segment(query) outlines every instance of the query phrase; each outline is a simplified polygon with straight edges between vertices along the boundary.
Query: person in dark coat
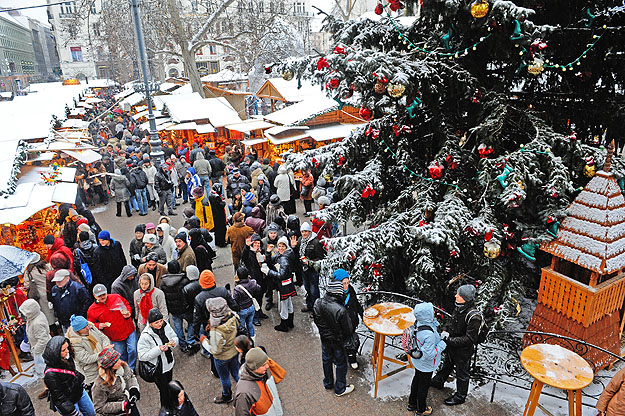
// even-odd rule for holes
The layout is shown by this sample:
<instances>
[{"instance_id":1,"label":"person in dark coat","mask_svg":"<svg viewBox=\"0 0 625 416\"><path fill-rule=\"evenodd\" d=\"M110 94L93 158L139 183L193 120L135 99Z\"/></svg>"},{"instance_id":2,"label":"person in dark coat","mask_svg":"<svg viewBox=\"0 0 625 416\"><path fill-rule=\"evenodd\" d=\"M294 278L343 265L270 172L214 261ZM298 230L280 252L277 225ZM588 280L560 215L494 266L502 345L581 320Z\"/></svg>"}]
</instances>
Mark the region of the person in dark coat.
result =
<instances>
[{"instance_id":1,"label":"person in dark coat","mask_svg":"<svg viewBox=\"0 0 625 416\"><path fill-rule=\"evenodd\" d=\"M96 248L95 253L94 270L92 270L93 278L93 284L102 283L110 293L112 283L121 273L123 268L127 263L121 244L121 243L111 238L110 233L104 229L98 235L100 246Z\"/></svg>"},{"instance_id":2,"label":"person in dark coat","mask_svg":"<svg viewBox=\"0 0 625 416\"><path fill-rule=\"evenodd\" d=\"M285 236L278 240L278 253L261 266L261 270L268 278L273 280L274 284L278 289L280 302L279 308L281 323L273 328L277 331L286 332L290 329L294 328L294 313L292 297L297 295L293 281L293 266L297 259L293 257L293 252L289 247L289 243Z\"/></svg>"},{"instance_id":3,"label":"person in dark coat","mask_svg":"<svg viewBox=\"0 0 625 416\"><path fill-rule=\"evenodd\" d=\"M190 245L194 252L196 260L196 265L200 271L200 273L205 270L212 270L212 258L214 253L202 235L200 228L194 228L190 230L189 229Z\"/></svg>"},{"instance_id":4,"label":"person in dark coat","mask_svg":"<svg viewBox=\"0 0 625 416\"><path fill-rule=\"evenodd\" d=\"M210 232L206 229L201 227L200 220L197 216L193 215L186 221L187 228L189 232L194 229L198 229L202 237L206 243L205 245L211 258L215 258L216 254L212 249L208 243L212 242L213 238Z\"/></svg>"},{"instance_id":5,"label":"person in dark coat","mask_svg":"<svg viewBox=\"0 0 625 416\"><path fill-rule=\"evenodd\" d=\"M311 263L313 263L323 259L326 254L325 249L316 237L316 234L312 233L312 227L307 221L301 225L301 236L298 241L293 236L291 239L291 245L298 259L301 270L302 280L307 293L306 298L306 306L300 311L305 312L310 312L316 299L320 298L319 283L319 274L315 269Z\"/></svg>"},{"instance_id":6,"label":"person in dark coat","mask_svg":"<svg viewBox=\"0 0 625 416\"><path fill-rule=\"evenodd\" d=\"M226 166L224 162L216 156L215 150L210 150L208 160L211 166L211 182L213 185L217 183L222 183L223 176Z\"/></svg>"},{"instance_id":7,"label":"person in dark coat","mask_svg":"<svg viewBox=\"0 0 625 416\"><path fill-rule=\"evenodd\" d=\"M336 280L329 280L325 296L316 300L313 309L313 315L314 321L319 331L322 349L322 357L324 377L323 382L324 386L327 390L334 389L336 397L351 393L354 389L354 385L347 385L346 378L348 363L343 344L352 336L353 330L348 312L344 305L344 292L342 283ZM336 378L334 374L334 364L336 368Z\"/></svg>"},{"instance_id":8,"label":"person in dark coat","mask_svg":"<svg viewBox=\"0 0 625 416\"><path fill-rule=\"evenodd\" d=\"M175 333L178 337L180 348L182 352L187 352L190 347L193 343L193 331L192 325L193 311L187 300L183 290L190 282L186 275L181 272L180 266L176 259L167 263L168 273L162 276L160 288L164 293L167 307L167 309L171 314L171 323ZM188 335L184 334L184 321L187 320L188 330Z\"/></svg>"},{"instance_id":9,"label":"person in dark coat","mask_svg":"<svg viewBox=\"0 0 625 416\"><path fill-rule=\"evenodd\" d=\"M254 325L258 326L262 325L259 320L269 318L262 310L262 300L268 285L269 278L267 280L261 270L261 264L266 261L266 254L262 244L262 240L258 234L254 233L249 240L249 244L246 244L241 254L241 262L245 267L249 274L251 279L256 281L260 288L255 294L254 297L261 308L256 312L253 321Z\"/></svg>"},{"instance_id":10,"label":"person in dark coat","mask_svg":"<svg viewBox=\"0 0 625 416\"><path fill-rule=\"evenodd\" d=\"M267 178L263 173L258 176L258 184L256 189L256 193L258 201L258 203L266 209L272 194Z\"/></svg>"},{"instance_id":11,"label":"person in dark coat","mask_svg":"<svg viewBox=\"0 0 625 416\"><path fill-rule=\"evenodd\" d=\"M13 416L35 416L34 408L31 400L25 389L20 384L0 381L0 415Z\"/></svg>"},{"instance_id":12,"label":"person in dark coat","mask_svg":"<svg viewBox=\"0 0 625 416\"><path fill-rule=\"evenodd\" d=\"M215 238L215 245L218 247L226 247L227 245L225 238L226 230L226 214L225 210L226 204L223 198L223 185L220 183L214 183L209 196L209 201L212 209L213 221L214 226L212 231L213 231Z\"/></svg>"},{"instance_id":13,"label":"person in dark coat","mask_svg":"<svg viewBox=\"0 0 625 416\"><path fill-rule=\"evenodd\" d=\"M122 270L120 276L118 276L111 286L111 293L120 295L131 305L131 316L134 321L136 316L134 300L134 293L139 287L137 276L137 268L132 265L125 265Z\"/></svg>"},{"instance_id":14,"label":"person in dark coat","mask_svg":"<svg viewBox=\"0 0 625 416\"><path fill-rule=\"evenodd\" d=\"M96 245L90 239L88 232L82 231L79 234L79 238L78 247L75 248L74 253L74 262L73 260L75 274L80 277L83 284L90 291L90 285L84 279L81 269L81 262L86 263L90 271L93 271L95 260L95 253Z\"/></svg>"},{"instance_id":15,"label":"person in dark coat","mask_svg":"<svg viewBox=\"0 0 625 416\"><path fill-rule=\"evenodd\" d=\"M172 193L174 189L174 185L171 178L167 163L163 163L158 170L155 176L155 181L154 186L159 198L159 211L160 215L165 215L164 208L166 203L168 208L168 215L178 215L173 211L172 200Z\"/></svg>"},{"instance_id":16,"label":"person in dark coat","mask_svg":"<svg viewBox=\"0 0 625 416\"><path fill-rule=\"evenodd\" d=\"M49 391L50 405L50 409L64 416L82 415L87 416L95 416L95 410L92 402L89 396L83 387L85 378L84 375L77 371L74 361L74 352L69 340L62 336L54 336L47 344L43 356L46 366L44 382Z\"/></svg>"},{"instance_id":17,"label":"person in dark coat","mask_svg":"<svg viewBox=\"0 0 625 416\"><path fill-rule=\"evenodd\" d=\"M344 305L346 308L350 319L353 332L350 340L344 345L348 361L354 369L358 368L356 357L360 344L359 338L356 332L356 330L359 324L359 319L363 318L364 309L358 300L354 287L349 283L349 275L347 271L343 269L336 269L332 275L332 279L341 282L345 296Z\"/></svg>"},{"instance_id":18,"label":"person in dark coat","mask_svg":"<svg viewBox=\"0 0 625 416\"><path fill-rule=\"evenodd\" d=\"M266 223L262 216L262 205L257 205L252 208L250 216L245 220L245 224L253 229L258 235L263 235Z\"/></svg>"},{"instance_id":19,"label":"person in dark coat","mask_svg":"<svg viewBox=\"0 0 625 416\"><path fill-rule=\"evenodd\" d=\"M237 270L238 283L233 290L233 298L238 305L240 310L239 314L240 320L240 325L245 326L249 333L250 339L255 340L255 332L253 323L255 319L256 312L253 303L253 299L258 299L259 294L262 300L262 289L257 283L255 279L250 278L249 272L242 264Z\"/></svg>"},{"instance_id":20,"label":"person in dark coat","mask_svg":"<svg viewBox=\"0 0 625 416\"><path fill-rule=\"evenodd\" d=\"M443 366L432 379L430 385L440 390L455 367L456 374L456 392L445 400L444 404L452 406L464 403L468 392L470 372L470 362L477 343L480 328L483 323L482 316L475 307L475 296L476 290L473 285L463 285L458 288L455 298L455 308L449 321L440 336L447 344L445 360Z\"/></svg>"},{"instance_id":21,"label":"person in dark coat","mask_svg":"<svg viewBox=\"0 0 625 416\"><path fill-rule=\"evenodd\" d=\"M199 416L183 387L179 381L173 380L168 385L168 394L169 400L160 410L159 416Z\"/></svg>"},{"instance_id":22,"label":"person in dark coat","mask_svg":"<svg viewBox=\"0 0 625 416\"><path fill-rule=\"evenodd\" d=\"M59 322L63 327L64 331L68 330L70 323L70 316L75 315L86 316L87 311L93 300L83 285L70 279L70 272L64 268L56 271L52 281L55 285L53 286L51 295L52 299L53 308Z\"/></svg>"},{"instance_id":23,"label":"person in dark coat","mask_svg":"<svg viewBox=\"0 0 625 416\"><path fill-rule=\"evenodd\" d=\"M132 264L136 269L141 265L141 261L143 245L143 238L145 234L145 224L138 224L135 228L135 238L130 242L129 249L129 256Z\"/></svg>"}]
</instances>

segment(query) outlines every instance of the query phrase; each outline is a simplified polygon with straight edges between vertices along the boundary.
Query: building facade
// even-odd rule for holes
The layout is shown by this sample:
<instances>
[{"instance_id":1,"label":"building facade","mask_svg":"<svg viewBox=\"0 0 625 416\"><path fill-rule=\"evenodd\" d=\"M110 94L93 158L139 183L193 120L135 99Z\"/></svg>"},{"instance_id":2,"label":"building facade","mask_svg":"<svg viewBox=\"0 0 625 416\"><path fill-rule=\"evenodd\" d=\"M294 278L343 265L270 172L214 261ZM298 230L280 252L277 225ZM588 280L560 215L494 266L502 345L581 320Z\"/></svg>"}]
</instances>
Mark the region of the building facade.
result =
<instances>
[{"instance_id":1,"label":"building facade","mask_svg":"<svg viewBox=\"0 0 625 416\"><path fill-rule=\"evenodd\" d=\"M18 11L10 12L12 17L31 32L31 40L35 57L35 80L41 82L58 80L60 73L59 62L53 35L48 25L37 20L20 14Z\"/></svg>"},{"instance_id":2,"label":"building facade","mask_svg":"<svg viewBox=\"0 0 625 416\"><path fill-rule=\"evenodd\" d=\"M35 77L37 73L37 63L32 41L32 34L30 30L14 18L6 13L0 14L0 90L3 91L19 92L29 84Z\"/></svg>"}]
</instances>

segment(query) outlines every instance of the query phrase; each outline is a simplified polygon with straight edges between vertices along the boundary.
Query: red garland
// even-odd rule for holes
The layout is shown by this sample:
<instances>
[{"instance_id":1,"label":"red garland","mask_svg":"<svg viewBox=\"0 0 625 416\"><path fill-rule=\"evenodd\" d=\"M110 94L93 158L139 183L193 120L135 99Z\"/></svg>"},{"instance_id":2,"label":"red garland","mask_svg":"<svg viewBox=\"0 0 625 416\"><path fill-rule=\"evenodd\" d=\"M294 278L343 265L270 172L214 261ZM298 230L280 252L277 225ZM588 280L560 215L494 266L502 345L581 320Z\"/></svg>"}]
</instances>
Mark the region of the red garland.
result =
<instances>
[{"instance_id":1,"label":"red garland","mask_svg":"<svg viewBox=\"0 0 625 416\"><path fill-rule=\"evenodd\" d=\"M346 161L346 158L345 157L341 155L339 158L337 165L340 167L343 166Z\"/></svg>"},{"instance_id":2,"label":"red garland","mask_svg":"<svg viewBox=\"0 0 625 416\"><path fill-rule=\"evenodd\" d=\"M483 143L478 146L478 152L480 156L480 158L488 158L494 151L494 150L491 146L487 146L487 145Z\"/></svg>"},{"instance_id":3,"label":"red garland","mask_svg":"<svg viewBox=\"0 0 625 416\"><path fill-rule=\"evenodd\" d=\"M312 162L315 168L318 168L320 164L320 163L317 159L313 157L312 160Z\"/></svg>"},{"instance_id":4,"label":"red garland","mask_svg":"<svg viewBox=\"0 0 625 416\"><path fill-rule=\"evenodd\" d=\"M346 51L344 47L340 46L336 46L333 52L335 54L346 54Z\"/></svg>"}]
</instances>

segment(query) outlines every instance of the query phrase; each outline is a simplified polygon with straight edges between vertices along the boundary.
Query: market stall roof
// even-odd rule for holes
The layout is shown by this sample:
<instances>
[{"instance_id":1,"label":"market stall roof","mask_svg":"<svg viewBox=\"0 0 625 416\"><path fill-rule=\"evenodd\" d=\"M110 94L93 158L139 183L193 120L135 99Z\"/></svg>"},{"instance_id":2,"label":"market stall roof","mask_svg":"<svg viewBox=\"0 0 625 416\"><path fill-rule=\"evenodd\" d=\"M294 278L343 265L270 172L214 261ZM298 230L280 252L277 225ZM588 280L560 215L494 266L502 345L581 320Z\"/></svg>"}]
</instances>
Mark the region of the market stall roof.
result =
<instances>
[{"instance_id":1,"label":"market stall roof","mask_svg":"<svg viewBox=\"0 0 625 416\"><path fill-rule=\"evenodd\" d=\"M272 78L265 81L265 82L257 92L256 96L260 98L268 98L288 102L297 102L302 101L309 96L317 96L323 93L320 87L313 85L310 81L301 79L301 86L296 78L288 82L282 78Z\"/></svg>"},{"instance_id":2,"label":"market stall roof","mask_svg":"<svg viewBox=\"0 0 625 416\"><path fill-rule=\"evenodd\" d=\"M169 127L175 124L170 118L164 117L165 118L160 118L155 120L156 124L156 127L157 131L161 131L168 127ZM149 131L149 121L144 123L143 123L139 126L142 130Z\"/></svg>"},{"instance_id":3,"label":"market stall roof","mask_svg":"<svg viewBox=\"0 0 625 416\"><path fill-rule=\"evenodd\" d=\"M121 106L127 105L132 106L134 106L142 102L145 98L145 97L142 93L134 92L133 93L122 100L119 104Z\"/></svg>"},{"instance_id":4,"label":"market stall roof","mask_svg":"<svg viewBox=\"0 0 625 416\"><path fill-rule=\"evenodd\" d=\"M92 139L87 129L81 128L83 129L72 129L60 130L55 130L54 136L59 139L65 138L66 139L72 139L77 140L82 139L86 139L86 141Z\"/></svg>"},{"instance_id":5,"label":"market stall roof","mask_svg":"<svg viewBox=\"0 0 625 416\"><path fill-rule=\"evenodd\" d=\"M359 127L363 126L367 123L362 123L360 124L333 124L321 126L315 126L311 128L308 132L311 137L317 142L319 142L341 138L344 138L348 136Z\"/></svg>"},{"instance_id":6,"label":"market stall roof","mask_svg":"<svg viewBox=\"0 0 625 416\"><path fill-rule=\"evenodd\" d=\"M262 143L267 142L267 139L264 137L259 137L261 138L245 139L240 142L247 146L251 146Z\"/></svg>"},{"instance_id":7,"label":"market stall roof","mask_svg":"<svg viewBox=\"0 0 625 416\"><path fill-rule=\"evenodd\" d=\"M114 95L114 99L117 101L129 96L134 93L134 90L132 89L125 89L127 90L122 90L122 91Z\"/></svg>"},{"instance_id":8,"label":"market stall roof","mask_svg":"<svg viewBox=\"0 0 625 416\"><path fill-rule=\"evenodd\" d=\"M89 149L93 150L98 148L97 147L79 140L75 140L63 138L58 139L54 140L47 144L43 142L39 143L33 143L29 149L29 152L61 151L70 150L85 150Z\"/></svg>"},{"instance_id":9,"label":"market stall roof","mask_svg":"<svg viewBox=\"0 0 625 416\"><path fill-rule=\"evenodd\" d=\"M187 122L171 125L164 130L194 130L200 134L215 133L216 131L212 125L208 124L198 124L192 121L191 122Z\"/></svg>"},{"instance_id":10,"label":"market stall roof","mask_svg":"<svg viewBox=\"0 0 625 416\"><path fill-rule=\"evenodd\" d=\"M176 89L171 91L172 96L173 95L184 95L193 93L193 91L192 87L190 83L187 83L183 85Z\"/></svg>"},{"instance_id":11,"label":"market stall roof","mask_svg":"<svg viewBox=\"0 0 625 416\"><path fill-rule=\"evenodd\" d=\"M90 88L104 88L111 87L119 85L118 83L112 80L108 79L95 79L91 80L87 80L86 84L84 85Z\"/></svg>"},{"instance_id":12,"label":"market stall roof","mask_svg":"<svg viewBox=\"0 0 625 416\"><path fill-rule=\"evenodd\" d=\"M203 120L208 119L214 127L222 127L229 124L238 123L242 122L237 112L226 99L222 97L216 98L190 98L197 96L193 95L186 100L178 100L170 101L166 104L168 112L173 120L179 123L187 121Z\"/></svg>"},{"instance_id":13,"label":"market stall roof","mask_svg":"<svg viewBox=\"0 0 625 416\"><path fill-rule=\"evenodd\" d=\"M243 133L248 133L254 130L259 130L274 127L275 125L267 122L263 120L255 119L248 119L241 122L242 123L229 124L225 126L227 129L237 131Z\"/></svg>"},{"instance_id":14,"label":"market stall roof","mask_svg":"<svg viewBox=\"0 0 625 416\"><path fill-rule=\"evenodd\" d=\"M319 116L336 110L340 107L338 102L322 94L315 96L309 97L302 101L266 115L263 117L268 121L283 125L297 125Z\"/></svg>"},{"instance_id":15,"label":"market stall roof","mask_svg":"<svg viewBox=\"0 0 625 416\"><path fill-rule=\"evenodd\" d=\"M78 186L76 183L72 183L60 182L55 185L47 185L41 182L25 182L19 180L14 194L0 200L0 223L18 225L41 210L52 206L56 203L75 203Z\"/></svg>"},{"instance_id":16,"label":"market stall roof","mask_svg":"<svg viewBox=\"0 0 625 416\"><path fill-rule=\"evenodd\" d=\"M101 155L95 151L90 149L84 150L65 150L62 152L85 164L90 164L102 159L102 155Z\"/></svg>"},{"instance_id":17,"label":"market stall roof","mask_svg":"<svg viewBox=\"0 0 625 416\"><path fill-rule=\"evenodd\" d=\"M192 92L188 94L168 95L161 95L153 97L154 105L158 111L162 111L165 105L171 102L180 100L185 101L189 100L202 99L202 97L197 93Z\"/></svg>"},{"instance_id":18,"label":"market stall roof","mask_svg":"<svg viewBox=\"0 0 625 416\"><path fill-rule=\"evenodd\" d=\"M81 101L77 103L77 107L81 107L89 109L92 109L93 107L93 106L83 101Z\"/></svg>"},{"instance_id":19,"label":"market stall roof","mask_svg":"<svg viewBox=\"0 0 625 416\"><path fill-rule=\"evenodd\" d=\"M136 114L132 115L133 120L137 120L142 117L148 117L148 110L144 110L144 111L139 112ZM155 118L164 117L164 116L161 112L157 110L153 110L153 115L154 113Z\"/></svg>"},{"instance_id":20,"label":"market stall roof","mask_svg":"<svg viewBox=\"0 0 625 416\"><path fill-rule=\"evenodd\" d=\"M285 130L279 133L270 133L270 129L264 132L265 137L274 145L279 145L303 139L310 137L309 132L304 129L295 129Z\"/></svg>"},{"instance_id":21,"label":"market stall roof","mask_svg":"<svg viewBox=\"0 0 625 416\"><path fill-rule=\"evenodd\" d=\"M241 81L248 81L249 77L246 75L241 73L235 72L229 69L225 69L215 73L211 74L201 77L201 81L204 82L221 83Z\"/></svg>"},{"instance_id":22,"label":"market stall roof","mask_svg":"<svg viewBox=\"0 0 625 416\"><path fill-rule=\"evenodd\" d=\"M307 126L275 126L265 131L265 132L275 136L285 132L287 131L296 130L307 130L310 128Z\"/></svg>"},{"instance_id":23,"label":"market stall roof","mask_svg":"<svg viewBox=\"0 0 625 416\"><path fill-rule=\"evenodd\" d=\"M13 170L13 166L16 154L18 148L19 140L13 140L11 141L6 141L0 142L0 191L5 192L7 191L9 182L12 176Z\"/></svg>"},{"instance_id":24,"label":"market stall roof","mask_svg":"<svg viewBox=\"0 0 625 416\"><path fill-rule=\"evenodd\" d=\"M52 169L50 167L28 166L24 166L22 169L22 174L18 181L18 185L21 183L28 183L32 182L37 183L41 182L41 173L46 173L51 172ZM60 167L59 170L60 175L56 178L58 182L74 182L75 172L76 174L76 168L68 167Z\"/></svg>"},{"instance_id":25,"label":"market stall roof","mask_svg":"<svg viewBox=\"0 0 625 416\"><path fill-rule=\"evenodd\" d=\"M91 122L78 119L67 119L62 123L62 127L65 128L79 128L77 129L87 128Z\"/></svg>"},{"instance_id":26,"label":"market stall roof","mask_svg":"<svg viewBox=\"0 0 625 416\"><path fill-rule=\"evenodd\" d=\"M73 116L80 116L84 114L86 112L84 108L75 108L70 110L70 115Z\"/></svg>"},{"instance_id":27,"label":"market stall roof","mask_svg":"<svg viewBox=\"0 0 625 416\"><path fill-rule=\"evenodd\" d=\"M180 85L178 84L166 82L162 82L159 87L161 92L170 92L180 87Z\"/></svg>"},{"instance_id":28,"label":"market stall roof","mask_svg":"<svg viewBox=\"0 0 625 416\"><path fill-rule=\"evenodd\" d=\"M88 104L100 103L104 101L103 99L94 97L90 97L85 100Z\"/></svg>"}]
</instances>

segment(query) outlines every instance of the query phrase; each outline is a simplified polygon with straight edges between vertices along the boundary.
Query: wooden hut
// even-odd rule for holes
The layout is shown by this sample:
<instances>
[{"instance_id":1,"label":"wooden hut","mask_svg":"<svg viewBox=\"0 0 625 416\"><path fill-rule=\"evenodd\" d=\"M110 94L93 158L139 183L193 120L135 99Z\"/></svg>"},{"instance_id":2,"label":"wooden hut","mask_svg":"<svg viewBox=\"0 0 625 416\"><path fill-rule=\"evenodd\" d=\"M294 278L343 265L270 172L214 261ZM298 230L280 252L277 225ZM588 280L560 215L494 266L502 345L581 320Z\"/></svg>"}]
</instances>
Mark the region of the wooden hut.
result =
<instances>
[{"instance_id":1,"label":"wooden hut","mask_svg":"<svg viewBox=\"0 0 625 416\"><path fill-rule=\"evenodd\" d=\"M528 331L539 331L559 334L589 342L616 354L621 354L621 338L624 323L625 275L625 200L615 177L610 170L614 147L612 142L603 169L597 172L568 208L569 215L562 221L555 239L542 245L541 249L553 255L551 266L542 269L537 307L528 327ZM585 357L593 362L597 371L611 364L614 360L611 356L595 349L590 349ZM530 343L530 337L526 337L525 342ZM567 343L561 343L566 347L572 347Z\"/></svg>"}]
</instances>

